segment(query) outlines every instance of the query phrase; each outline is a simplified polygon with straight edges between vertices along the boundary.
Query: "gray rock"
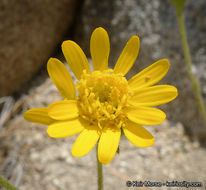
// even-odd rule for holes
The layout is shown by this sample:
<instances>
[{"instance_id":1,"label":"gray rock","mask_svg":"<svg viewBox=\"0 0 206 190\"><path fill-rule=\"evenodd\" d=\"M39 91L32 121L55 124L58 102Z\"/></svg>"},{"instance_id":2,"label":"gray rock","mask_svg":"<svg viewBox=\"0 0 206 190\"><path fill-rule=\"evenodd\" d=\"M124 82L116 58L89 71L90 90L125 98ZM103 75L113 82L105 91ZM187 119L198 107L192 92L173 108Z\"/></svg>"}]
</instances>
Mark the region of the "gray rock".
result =
<instances>
[{"instance_id":1,"label":"gray rock","mask_svg":"<svg viewBox=\"0 0 206 190\"><path fill-rule=\"evenodd\" d=\"M60 40L62 39L64 34L72 24L74 15L75 7L78 1L72 0L63 0L59 1L45 0L37 0L33 1L23 0L18 1L14 0L6 1L8 0L2 0L0 3L0 18L1 22L0 27L0 43L1 41L0 54L1 59L0 64L0 96L6 96L20 89L39 69L44 64L46 64L48 57L52 54Z\"/></svg>"},{"instance_id":2,"label":"gray rock","mask_svg":"<svg viewBox=\"0 0 206 190\"><path fill-rule=\"evenodd\" d=\"M131 72L128 73L127 77L129 78L138 71L158 60L162 58L168 58L171 64L170 71L161 83L168 83L177 87L179 91L179 95L177 99L163 107L167 114L168 118L174 121L181 121L186 127L191 134L199 137L206 138L206 127L202 120L201 115L198 113L192 87L188 76L184 59L181 47L181 41L178 29L178 25L174 8L172 6L168 1L164 0L148 1L150 0L112 0L114 1L106 0L102 2L97 0L85 0L83 11L82 21L78 27L76 38L89 55L89 38L94 28L101 26L105 27L109 33L111 41L111 47L110 64L114 65L115 61L129 38L136 33L140 37L141 43L140 53L137 61ZM188 35L188 39L191 51L193 66L193 71L197 77L201 82L201 86L202 94L206 101L206 95L205 91L206 87L206 27L206 4L205 0L194 1L188 0L184 11Z\"/></svg>"}]
</instances>

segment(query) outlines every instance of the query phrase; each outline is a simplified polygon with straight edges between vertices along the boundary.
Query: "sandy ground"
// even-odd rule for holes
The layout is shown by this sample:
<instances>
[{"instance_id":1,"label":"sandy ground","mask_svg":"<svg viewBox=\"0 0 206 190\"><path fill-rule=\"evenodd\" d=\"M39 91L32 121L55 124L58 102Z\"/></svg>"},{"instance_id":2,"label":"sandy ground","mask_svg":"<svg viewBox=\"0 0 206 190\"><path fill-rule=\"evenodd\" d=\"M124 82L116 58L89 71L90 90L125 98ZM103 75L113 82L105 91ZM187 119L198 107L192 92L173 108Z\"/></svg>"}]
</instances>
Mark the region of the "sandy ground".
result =
<instances>
[{"instance_id":1,"label":"sandy ground","mask_svg":"<svg viewBox=\"0 0 206 190\"><path fill-rule=\"evenodd\" d=\"M22 96L15 104L20 104L21 111L5 124L0 132L0 174L7 178L21 190L74 190L78 189L87 190L93 190L97 189L96 158L95 149L85 156L80 158L76 158L72 156L70 151L77 136L70 137L63 139L54 139L49 137L46 132L46 126L30 123L24 120L22 113L28 109L37 107L48 106L51 102L62 99L50 79L46 79L41 85L31 88L27 94ZM112 162L104 166L104 190L150 189L187 189L185 188L178 188L162 186L163 187L126 187L126 180L146 182L146 181L166 183L168 181L178 181L201 182L204 187L198 188L191 187L188 189L206 189L206 149L200 146L198 141L191 142L186 135L184 131L184 127L179 122L174 124L166 120L163 124L155 126L146 127L156 138L154 146L144 149L133 146L126 138L122 138L120 144L120 154L116 155Z\"/></svg>"}]
</instances>

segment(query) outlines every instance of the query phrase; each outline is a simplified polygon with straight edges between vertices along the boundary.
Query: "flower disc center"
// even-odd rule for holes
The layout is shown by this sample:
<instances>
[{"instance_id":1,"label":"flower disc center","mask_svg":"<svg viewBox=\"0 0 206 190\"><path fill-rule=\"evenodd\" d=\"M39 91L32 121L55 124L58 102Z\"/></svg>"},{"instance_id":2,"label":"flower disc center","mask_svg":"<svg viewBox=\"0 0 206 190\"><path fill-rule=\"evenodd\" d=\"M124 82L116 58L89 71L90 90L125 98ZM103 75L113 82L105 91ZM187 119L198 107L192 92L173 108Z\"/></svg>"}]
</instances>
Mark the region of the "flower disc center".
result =
<instances>
[{"instance_id":1,"label":"flower disc center","mask_svg":"<svg viewBox=\"0 0 206 190\"><path fill-rule=\"evenodd\" d=\"M128 89L128 83L125 77L120 74L113 73L113 70L107 70L103 71L95 71L91 74L83 73L82 77L77 86L77 89L79 93L78 100L78 105L80 109L80 115L91 122L97 122L98 126L102 126L102 122L114 122L119 123L123 114L123 108L127 105Z\"/></svg>"}]
</instances>

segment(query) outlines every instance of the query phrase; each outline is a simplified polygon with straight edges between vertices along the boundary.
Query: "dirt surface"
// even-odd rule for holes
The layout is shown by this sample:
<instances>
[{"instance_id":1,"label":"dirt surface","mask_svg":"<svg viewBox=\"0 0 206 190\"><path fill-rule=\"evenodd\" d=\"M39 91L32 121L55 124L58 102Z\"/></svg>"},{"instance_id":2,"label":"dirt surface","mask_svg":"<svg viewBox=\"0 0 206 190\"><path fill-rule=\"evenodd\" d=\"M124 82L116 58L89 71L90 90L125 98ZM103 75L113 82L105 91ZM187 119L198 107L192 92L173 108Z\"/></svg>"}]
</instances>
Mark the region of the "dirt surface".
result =
<instances>
[{"instance_id":1,"label":"dirt surface","mask_svg":"<svg viewBox=\"0 0 206 190\"><path fill-rule=\"evenodd\" d=\"M21 190L74 190L78 189L87 190L93 190L97 189L96 178L97 178L96 169L96 160L95 149L85 156L80 158L76 158L72 156L70 151L77 135L75 136L62 139L54 139L49 137L46 132L46 126L30 123L25 121L22 114L28 109L37 107L48 106L51 102L62 99L49 77L41 85L31 88L28 94L22 96L14 105L19 104L21 112L6 123L0 131L0 174L7 178ZM147 189L187 189L185 188L170 188L164 186L160 188L154 187L143 187L139 188L126 186L126 180L137 181L149 181L165 183L167 181L186 181L201 182L204 187L200 188L188 188L191 189L206 189L206 169L205 165L206 159L206 149L202 148L197 141L191 142L185 134L184 129L181 123L172 124L171 122L166 121L162 124L155 126L146 127L154 136L156 140L154 146L147 148L138 148L129 143L127 139L123 137L120 143L120 154L116 155L112 162L104 166L104 186L105 190Z\"/></svg>"}]
</instances>

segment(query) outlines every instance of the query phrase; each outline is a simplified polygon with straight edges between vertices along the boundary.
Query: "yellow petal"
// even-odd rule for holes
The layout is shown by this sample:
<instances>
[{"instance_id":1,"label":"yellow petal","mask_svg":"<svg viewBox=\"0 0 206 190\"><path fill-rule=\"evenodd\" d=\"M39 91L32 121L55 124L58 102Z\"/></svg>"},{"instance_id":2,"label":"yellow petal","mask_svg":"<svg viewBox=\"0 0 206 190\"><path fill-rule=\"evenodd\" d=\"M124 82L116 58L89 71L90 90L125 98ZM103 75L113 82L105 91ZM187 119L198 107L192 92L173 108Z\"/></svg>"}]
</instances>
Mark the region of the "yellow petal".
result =
<instances>
[{"instance_id":1,"label":"yellow petal","mask_svg":"<svg viewBox=\"0 0 206 190\"><path fill-rule=\"evenodd\" d=\"M150 86L158 82L165 76L168 71L169 67L169 61L166 59L161 59L148 67L142 71L137 74L128 81L129 87L133 90L138 88L147 87L145 86Z\"/></svg>"},{"instance_id":2,"label":"yellow petal","mask_svg":"<svg viewBox=\"0 0 206 190\"><path fill-rule=\"evenodd\" d=\"M90 41L90 47L91 57L93 62L94 70L104 70L108 69L108 59L110 50L110 46L109 37L107 33L103 28L99 27L100 28L96 28L93 32Z\"/></svg>"},{"instance_id":3,"label":"yellow petal","mask_svg":"<svg viewBox=\"0 0 206 190\"><path fill-rule=\"evenodd\" d=\"M69 65L71 69L77 78L78 79L80 79L84 69L88 73L90 73L90 69L88 61L83 51L82 50L75 42L68 40L69 41L64 41L62 44L62 50L67 62Z\"/></svg>"},{"instance_id":4,"label":"yellow petal","mask_svg":"<svg viewBox=\"0 0 206 190\"><path fill-rule=\"evenodd\" d=\"M154 125L162 123L165 120L166 116L164 112L158 109L149 107L133 107L127 111L127 115L128 119L136 123L143 125Z\"/></svg>"},{"instance_id":5,"label":"yellow petal","mask_svg":"<svg viewBox=\"0 0 206 190\"><path fill-rule=\"evenodd\" d=\"M131 104L137 106L156 106L167 103L175 99L178 93L176 88L172 86L168 85L157 85L155 86L143 88L136 90L134 94L129 100L129 104Z\"/></svg>"},{"instance_id":6,"label":"yellow petal","mask_svg":"<svg viewBox=\"0 0 206 190\"><path fill-rule=\"evenodd\" d=\"M48 108L48 115L52 118L58 120L66 120L75 118L79 116L77 102L76 100L64 100L62 101L58 101L51 104Z\"/></svg>"},{"instance_id":7,"label":"yellow petal","mask_svg":"<svg viewBox=\"0 0 206 190\"><path fill-rule=\"evenodd\" d=\"M27 111L24 113L24 117L27 121L41 124L48 125L56 121L54 120L48 116L48 108L33 108L35 109L31 109Z\"/></svg>"},{"instance_id":8,"label":"yellow petal","mask_svg":"<svg viewBox=\"0 0 206 190\"><path fill-rule=\"evenodd\" d=\"M108 164L113 158L114 157L116 152L119 145L120 138L121 132L122 131L118 128L110 127L104 127L102 131L102 134L99 141L98 148L98 158L100 162L104 164Z\"/></svg>"},{"instance_id":9,"label":"yellow petal","mask_svg":"<svg viewBox=\"0 0 206 190\"><path fill-rule=\"evenodd\" d=\"M75 87L71 76L66 68L62 62L55 58L50 58L47 64L47 67L48 73L51 79L56 86L59 91L61 95L64 99L74 99L75 95Z\"/></svg>"},{"instance_id":10,"label":"yellow petal","mask_svg":"<svg viewBox=\"0 0 206 190\"><path fill-rule=\"evenodd\" d=\"M129 120L126 124L125 128L124 126L123 129L124 133L128 140L134 145L138 147L147 147L152 146L155 140L153 136L143 127L142 126L137 124L130 121Z\"/></svg>"},{"instance_id":11,"label":"yellow petal","mask_svg":"<svg viewBox=\"0 0 206 190\"><path fill-rule=\"evenodd\" d=\"M89 152L90 152L97 142L99 138L100 134L100 133L97 126L88 126L90 127L85 127L85 128L80 134L77 138L72 148L72 155L76 157L80 157L83 156Z\"/></svg>"},{"instance_id":12,"label":"yellow petal","mask_svg":"<svg viewBox=\"0 0 206 190\"><path fill-rule=\"evenodd\" d=\"M117 62L114 68L114 72L117 73L123 73L121 74L126 75L129 70L130 70L134 63L138 55L139 51L139 47L140 45L138 36L134 36L130 38L130 39L126 45L117 61Z\"/></svg>"},{"instance_id":13,"label":"yellow petal","mask_svg":"<svg viewBox=\"0 0 206 190\"><path fill-rule=\"evenodd\" d=\"M87 125L87 122L80 118L76 118L78 119L74 119L65 121L59 121L52 124L47 128L47 132L50 137L57 138L62 138L74 135L83 131L85 125Z\"/></svg>"}]
</instances>

